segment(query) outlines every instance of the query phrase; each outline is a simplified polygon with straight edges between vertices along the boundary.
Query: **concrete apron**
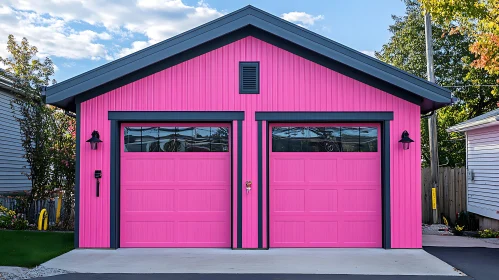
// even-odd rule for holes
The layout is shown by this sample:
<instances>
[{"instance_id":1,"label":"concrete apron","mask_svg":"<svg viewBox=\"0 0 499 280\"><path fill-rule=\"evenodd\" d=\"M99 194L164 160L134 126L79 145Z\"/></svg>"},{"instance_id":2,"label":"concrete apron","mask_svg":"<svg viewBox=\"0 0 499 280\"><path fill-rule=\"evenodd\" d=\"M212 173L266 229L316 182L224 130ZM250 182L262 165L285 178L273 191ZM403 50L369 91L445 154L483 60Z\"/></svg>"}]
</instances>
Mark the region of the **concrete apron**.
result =
<instances>
[{"instance_id":1,"label":"concrete apron","mask_svg":"<svg viewBox=\"0 0 499 280\"><path fill-rule=\"evenodd\" d=\"M251 250L209 249L121 249L115 250L77 249L44 263L45 267L62 269L82 273L269 273L302 274L351 274L374 275L427 275L456 276L463 275L451 266L421 249L395 249L391 250L377 249L285 249Z\"/></svg>"}]
</instances>

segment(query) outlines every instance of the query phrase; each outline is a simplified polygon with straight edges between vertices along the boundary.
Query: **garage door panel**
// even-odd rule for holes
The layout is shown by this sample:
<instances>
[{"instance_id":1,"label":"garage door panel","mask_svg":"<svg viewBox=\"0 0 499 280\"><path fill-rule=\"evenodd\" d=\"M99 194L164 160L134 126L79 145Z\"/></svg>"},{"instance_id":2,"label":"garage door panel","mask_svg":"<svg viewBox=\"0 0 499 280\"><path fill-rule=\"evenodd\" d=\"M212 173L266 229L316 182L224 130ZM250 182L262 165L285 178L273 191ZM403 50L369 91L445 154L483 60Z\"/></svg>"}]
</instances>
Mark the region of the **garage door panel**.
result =
<instances>
[{"instance_id":1,"label":"garage door panel","mask_svg":"<svg viewBox=\"0 0 499 280\"><path fill-rule=\"evenodd\" d=\"M230 247L231 237L231 166L231 157L228 147L221 149L217 146L211 151L211 139L206 134L210 129L210 125L201 129L191 128L172 128L165 124L150 124L160 129L148 129L147 139L141 138L141 128L125 124L121 129L135 132L124 137L131 146L125 147L122 137L121 168L121 190L120 243L121 247ZM182 133L177 140L176 130ZM202 133L203 138L195 140Z\"/></svg>"},{"instance_id":2,"label":"garage door panel","mask_svg":"<svg viewBox=\"0 0 499 280\"><path fill-rule=\"evenodd\" d=\"M162 221L130 221L125 224L124 228L124 233L122 237L126 238L127 242L132 243L148 243L150 244L155 243L174 242L175 240L174 222Z\"/></svg>"},{"instance_id":3,"label":"garage door panel","mask_svg":"<svg viewBox=\"0 0 499 280\"><path fill-rule=\"evenodd\" d=\"M307 210L314 213L321 212L327 212L329 213L338 211L338 190L334 189L317 189L315 185L313 189L309 189L306 195L306 200Z\"/></svg>"},{"instance_id":4,"label":"garage door panel","mask_svg":"<svg viewBox=\"0 0 499 280\"><path fill-rule=\"evenodd\" d=\"M282 158L278 159L274 159L272 167L272 177L271 177L273 181L279 183L279 182L286 183L300 183L305 181L305 160L301 159L293 158ZM291 169L295 172L290 172Z\"/></svg>"},{"instance_id":5,"label":"garage door panel","mask_svg":"<svg viewBox=\"0 0 499 280\"><path fill-rule=\"evenodd\" d=\"M287 126L294 134L302 128L293 129L291 124L285 124L279 132L279 147L274 151L271 145L269 156L270 234L270 247L381 247L381 161L380 148L371 146L363 152L349 151L360 147L352 144L357 141L351 131L358 131L359 135L362 130L350 129L346 139L348 152L341 151L341 142L328 137L323 141L335 141L334 148L327 152L312 152L323 149L316 136L311 143L306 137L306 132L301 132L286 140L284 136ZM371 140L380 133L370 129ZM329 129L313 129L315 136L319 131L327 132ZM371 141L378 146L380 139ZM300 147L309 152L299 152ZM313 125L302 124L305 128ZM286 149L287 140L290 151ZM379 130L379 126L371 125L375 128ZM274 125L271 125L270 136Z\"/></svg>"},{"instance_id":6,"label":"garage door panel","mask_svg":"<svg viewBox=\"0 0 499 280\"><path fill-rule=\"evenodd\" d=\"M367 212L371 212L379 214L379 210L381 206L381 200L376 200L372 198L380 195L379 189L344 189L342 193L343 202L343 206L342 208L344 212L361 212L365 213Z\"/></svg>"},{"instance_id":7,"label":"garage door panel","mask_svg":"<svg viewBox=\"0 0 499 280\"><path fill-rule=\"evenodd\" d=\"M153 190L149 189L146 190L142 189L131 189L126 191L123 197L124 201L124 211L136 211L140 212L153 211L174 211L175 199L174 190L160 189Z\"/></svg>"},{"instance_id":8,"label":"garage door panel","mask_svg":"<svg viewBox=\"0 0 499 280\"><path fill-rule=\"evenodd\" d=\"M307 239L311 245L312 244L322 246L328 245L331 246L338 244L338 239L339 235L338 230L338 221L324 220L319 220L317 221L310 221L308 224Z\"/></svg>"},{"instance_id":9,"label":"garage door panel","mask_svg":"<svg viewBox=\"0 0 499 280\"><path fill-rule=\"evenodd\" d=\"M163 158L151 157L151 155L146 156L128 158L128 154L127 157L123 158L121 165L125 167L126 172L122 173L122 181L125 183L130 183L137 182L141 183L150 182L175 182L175 160L170 158Z\"/></svg>"},{"instance_id":10,"label":"garage door panel","mask_svg":"<svg viewBox=\"0 0 499 280\"><path fill-rule=\"evenodd\" d=\"M204 211L213 212L227 212L227 207L226 205L227 201L226 197L230 195L227 189L182 189L178 191L178 212L200 212Z\"/></svg>"},{"instance_id":11,"label":"garage door panel","mask_svg":"<svg viewBox=\"0 0 499 280\"><path fill-rule=\"evenodd\" d=\"M226 175L224 172L217 172L221 169L226 169L229 162L229 160L224 154L224 157L219 157L203 153L204 155L188 158L189 159L184 158L178 159L176 163L177 179L176 181L180 183L185 182L199 182L206 183L217 182L228 183L230 179Z\"/></svg>"},{"instance_id":12,"label":"garage door panel","mask_svg":"<svg viewBox=\"0 0 499 280\"><path fill-rule=\"evenodd\" d=\"M339 181L338 180L337 167L339 159L315 158L306 161L306 168L305 172L306 176L306 181L313 183L323 183L327 184Z\"/></svg>"}]
</instances>

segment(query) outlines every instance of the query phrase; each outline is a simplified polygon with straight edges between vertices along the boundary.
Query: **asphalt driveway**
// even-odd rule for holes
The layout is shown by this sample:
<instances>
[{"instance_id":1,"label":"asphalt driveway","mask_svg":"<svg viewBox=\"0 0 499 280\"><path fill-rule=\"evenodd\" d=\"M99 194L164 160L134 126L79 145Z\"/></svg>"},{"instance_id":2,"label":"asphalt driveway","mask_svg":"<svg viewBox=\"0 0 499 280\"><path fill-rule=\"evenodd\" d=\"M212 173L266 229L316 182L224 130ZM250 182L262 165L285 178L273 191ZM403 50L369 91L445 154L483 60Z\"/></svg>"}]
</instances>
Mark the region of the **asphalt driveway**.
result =
<instances>
[{"instance_id":1,"label":"asphalt driveway","mask_svg":"<svg viewBox=\"0 0 499 280\"><path fill-rule=\"evenodd\" d=\"M499 279L499 248L471 248L473 247L465 248L443 247L424 247L424 250L433 255L477 280L484 280Z\"/></svg>"}]
</instances>

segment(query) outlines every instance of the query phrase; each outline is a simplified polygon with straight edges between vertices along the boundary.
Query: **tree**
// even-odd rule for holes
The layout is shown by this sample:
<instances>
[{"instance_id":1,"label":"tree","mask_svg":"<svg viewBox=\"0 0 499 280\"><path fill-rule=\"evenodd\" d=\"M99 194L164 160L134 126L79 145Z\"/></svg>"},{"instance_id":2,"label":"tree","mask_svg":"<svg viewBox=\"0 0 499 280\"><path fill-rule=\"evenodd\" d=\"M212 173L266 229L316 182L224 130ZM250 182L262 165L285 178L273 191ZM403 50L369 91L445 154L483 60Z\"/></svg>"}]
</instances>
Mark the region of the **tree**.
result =
<instances>
[{"instance_id":1,"label":"tree","mask_svg":"<svg viewBox=\"0 0 499 280\"><path fill-rule=\"evenodd\" d=\"M471 63L472 66L480 69L485 69L490 75L499 75L499 0L420 0L424 11L428 11L436 22L444 27L443 32L451 34L465 34L473 38L470 44L470 51L475 55L475 59Z\"/></svg>"},{"instance_id":2,"label":"tree","mask_svg":"<svg viewBox=\"0 0 499 280\"><path fill-rule=\"evenodd\" d=\"M48 57L42 61L36 57L38 51L35 46L31 46L25 37L18 43L13 35L9 35L7 46L10 57L0 57L0 61L5 67L5 71L0 71L0 74L14 81L14 85L16 97L11 103L12 113L20 125L20 132L26 160L28 164L24 173L31 182L32 188L27 198L28 212L34 201L48 199L56 190L62 190L66 193L64 197L65 207L64 224L66 228L70 227L70 214L74 200L75 166L75 120L53 106L45 104L41 92L41 88L50 84L50 78L54 73L54 65ZM32 219L36 213L31 213L28 218Z\"/></svg>"},{"instance_id":3,"label":"tree","mask_svg":"<svg viewBox=\"0 0 499 280\"><path fill-rule=\"evenodd\" d=\"M437 24L433 24L434 63L436 83L442 86L452 89L454 96L459 99L459 103L438 110L438 119L439 159L440 163L452 166L462 166L465 162L465 143L462 135L458 133L447 133L445 129L453 125L484 113L496 107L499 97L490 87L483 87L478 85L494 83L498 76L489 74L483 69L472 68L469 64L473 56L468 47L473 41L472 37L461 33L450 36L449 34L442 36L444 28ZM381 51L375 54L377 58L413 74L426 79L426 67L424 21L424 17L421 6L416 0L405 0L406 8L406 16L392 16L395 23L388 28L392 35L388 43L383 46ZM427 166L429 162L429 152L427 122L422 121L422 147L423 165Z\"/></svg>"},{"instance_id":4,"label":"tree","mask_svg":"<svg viewBox=\"0 0 499 280\"><path fill-rule=\"evenodd\" d=\"M52 126L50 130L52 145L50 146L52 167L51 186L52 189L62 191L63 195L63 205L60 222L62 228L69 229L73 228L74 217L72 211L74 203L74 190L75 182L76 160L76 143L75 139L76 135L76 123L75 119L64 112L60 110L54 110L52 114Z\"/></svg>"},{"instance_id":5,"label":"tree","mask_svg":"<svg viewBox=\"0 0 499 280\"><path fill-rule=\"evenodd\" d=\"M20 44L17 43L13 35L9 35L7 46L10 56L5 58L0 57L0 61L6 68L2 75L6 75L11 78L13 78L15 91L17 98L12 100L11 105L14 116L20 125L22 144L25 151L25 157L29 165L28 170L25 174L31 182L32 186L31 194L33 199L38 199L47 197L49 191L49 187L51 168L48 159L51 155L49 150L50 140L49 134L51 118L50 114L52 110L43 103L40 87L49 85L50 77L54 72L53 62L47 57L43 62L36 58L37 48L30 45L27 39L23 38Z\"/></svg>"}]
</instances>

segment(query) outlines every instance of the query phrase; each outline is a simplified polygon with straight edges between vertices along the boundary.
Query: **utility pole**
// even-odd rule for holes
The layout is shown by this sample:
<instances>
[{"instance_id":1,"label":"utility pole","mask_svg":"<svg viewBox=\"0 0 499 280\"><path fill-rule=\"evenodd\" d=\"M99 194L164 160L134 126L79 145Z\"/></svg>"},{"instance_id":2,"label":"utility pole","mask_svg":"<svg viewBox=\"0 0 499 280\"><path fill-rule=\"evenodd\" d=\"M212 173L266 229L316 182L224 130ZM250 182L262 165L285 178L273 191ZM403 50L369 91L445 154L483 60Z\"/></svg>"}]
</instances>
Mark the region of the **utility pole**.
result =
<instances>
[{"instance_id":1,"label":"utility pole","mask_svg":"<svg viewBox=\"0 0 499 280\"><path fill-rule=\"evenodd\" d=\"M438 223L438 216L436 204L436 195L438 187L438 174L439 160L438 153L437 130L437 116L436 112L434 112L428 119L429 144L430 152L430 161L432 188L432 203L433 223ZM432 32L431 17L429 13L425 13L425 24L426 53L427 63L427 76L429 81L435 83L434 69L433 62L433 53Z\"/></svg>"}]
</instances>

